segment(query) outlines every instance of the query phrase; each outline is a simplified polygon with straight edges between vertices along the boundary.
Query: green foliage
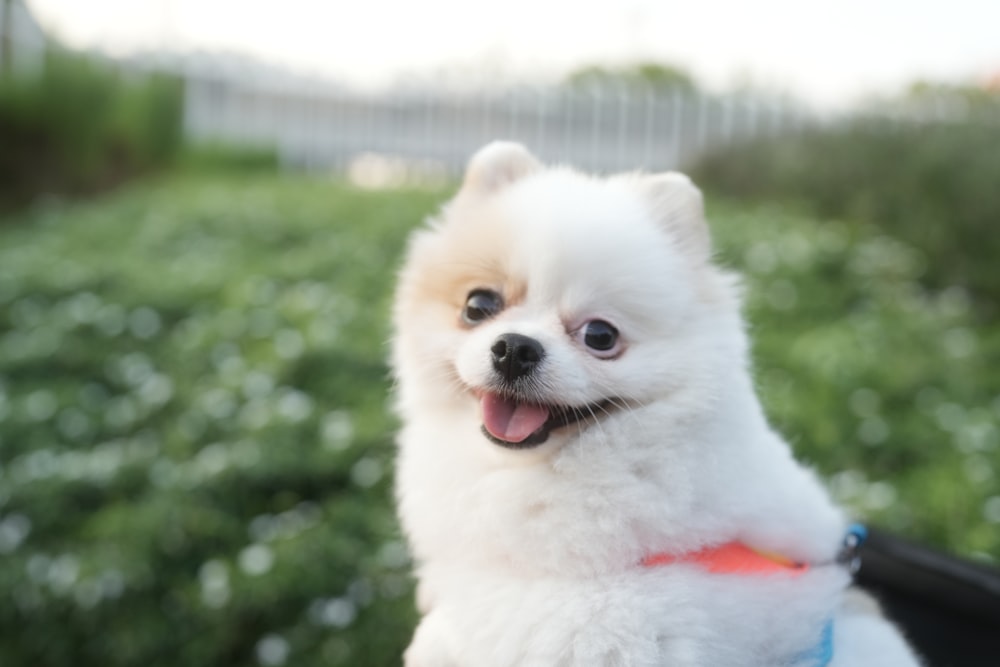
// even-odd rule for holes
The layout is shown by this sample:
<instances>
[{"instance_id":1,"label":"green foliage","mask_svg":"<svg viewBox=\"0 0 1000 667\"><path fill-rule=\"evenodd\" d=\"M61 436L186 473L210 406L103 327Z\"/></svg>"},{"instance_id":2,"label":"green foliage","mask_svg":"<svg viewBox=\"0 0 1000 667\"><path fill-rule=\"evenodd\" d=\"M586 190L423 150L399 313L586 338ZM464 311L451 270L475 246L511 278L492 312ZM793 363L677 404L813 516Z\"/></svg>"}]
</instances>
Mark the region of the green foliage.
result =
<instances>
[{"instance_id":1,"label":"green foliage","mask_svg":"<svg viewBox=\"0 0 1000 667\"><path fill-rule=\"evenodd\" d=\"M105 200L68 209L43 206L0 230L0 578L0 625L11 630L0 637L0 664L243 665L290 650L288 661L295 665L395 664L413 623L406 558L389 504L392 421L385 408L388 379L384 358L391 270L409 226L433 207L427 194L368 195L326 183L229 177L202 185L191 179L132 189Z\"/></svg>"},{"instance_id":2,"label":"green foliage","mask_svg":"<svg viewBox=\"0 0 1000 667\"><path fill-rule=\"evenodd\" d=\"M184 146L178 161L180 166L187 172L227 172L231 173L276 172L279 166L279 156L274 148L266 147L240 146L225 144L196 144Z\"/></svg>"},{"instance_id":3,"label":"green foliage","mask_svg":"<svg viewBox=\"0 0 1000 667\"><path fill-rule=\"evenodd\" d=\"M760 390L773 423L789 438L799 456L817 465L837 497L857 514L904 535L967 554L1000 555L1000 369L1000 326L979 323L967 291L960 287L930 290L918 280L927 267L924 254L914 246L865 226L834 220L819 221L779 206L736 207L731 204L710 207L723 260L743 271L748 281L748 309Z\"/></svg>"},{"instance_id":4,"label":"green foliage","mask_svg":"<svg viewBox=\"0 0 1000 667\"><path fill-rule=\"evenodd\" d=\"M173 160L183 142L183 84L179 78L161 73L155 73L142 78L124 88L115 118L120 128L119 132L127 145L132 145L136 162L141 165L163 165Z\"/></svg>"},{"instance_id":5,"label":"green foliage","mask_svg":"<svg viewBox=\"0 0 1000 667\"><path fill-rule=\"evenodd\" d=\"M169 162L182 143L182 83L175 78L161 74L125 77L110 66L94 59L52 49L47 56L41 75L0 80L0 194L0 208L21 204L40 194L88 192L108 187L141 172Z\"/></svg>"},{"instance_id":6,"label":"green foliage","mask_svg":"<svg viewBox=\"0 0 1000 667\"><path fill-rule=\"evenodd\" d=\"M643 62L632 65L616 68L609 68L598 65L585 66L567 75L567 84L574 87L583 87L593 85L612 85L639 86L659 90L675 90L692 93L697 90L696 82L687 72L678 67L652 62Z\"/></svg>"},{"instance_id":7,"label":"green foliage","mask_svg":"<svg viewBox=\"0 0 1000 667\"><path fill-rule=\"evenodd\" d=\"M928 285L939 288L958 283L969 288L989 315L997 315L994 305L1000 297L1000 273L996 269L996 258L1000 256L1000 235L994 233L1000 214L1000 124L981 122L956 123L859 120L779 140L768 140L727 149L705 159L695 170L700 181L716 191L739 197L796 199L810 204L814 213L824 217L843 217L865 221L913 245L922 254L924 269L921 277Z\"/></svg>"},{"instance_id":8,"label":"green foliage","mask_svg":"<svg viewBox=\"0 0 1000 667\"><path fill-rule=\"evenodd\" d=\"M961 112L974 115L987 122L994 120L1000 109L1000 92L975 84L930 81L926 80L919 80L911 83L896 102L914 108L923 108L932 115L938 109ZM891 99L889 105L894 103Z\"/></svg>"},{"instance_id":9,"label":"green foliage","mask_svg":"<svg viewBox=\"0 0 1000 667\"><path fill-rule=\"evenodd\" d=\"M444 197L437 192L362 192L334 183L258 174L201 174L131 188L85 205L36 207L0 228L0 625L12 631L0 634L0 665L99 665L395 665L415 622L407 560L391 507L392 418L385 405L389 384L385 362L391 287L405 236ZM1000 330L976 327L963 290L928 291L916 281L925 259L913 246L844 222L814 220L781 207L710 207L721 257L746 273L759 383L776 423L854 511L910 536L963 552L1000 556L999 446Z\"/></svg>"}]
</instances>

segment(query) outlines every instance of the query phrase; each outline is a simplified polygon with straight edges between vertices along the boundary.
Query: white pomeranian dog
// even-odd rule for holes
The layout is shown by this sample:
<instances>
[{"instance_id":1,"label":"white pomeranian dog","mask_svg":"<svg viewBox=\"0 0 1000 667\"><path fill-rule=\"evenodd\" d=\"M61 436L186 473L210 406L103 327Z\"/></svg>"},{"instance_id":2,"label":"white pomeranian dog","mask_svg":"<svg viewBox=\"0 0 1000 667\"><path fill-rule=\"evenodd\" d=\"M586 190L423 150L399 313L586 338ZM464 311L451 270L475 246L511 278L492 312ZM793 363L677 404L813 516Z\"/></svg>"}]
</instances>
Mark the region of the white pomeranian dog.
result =
<instances>
[{"instance_id":1,"label":"white pomeranian dog","mask_svg":"<svg viewBox=\"0 0 1000 667\"><path fill-rule=\"evenodd\" d=\"M837 560L847 525L813 473L795 462L788 446L767 423L751 380L738 279L715 265L699 190L681 173L630 174L598 179L563 167L547 168L518 143L493 143L473 155L459 193L411 240L395 298L393 358L401 427L396 485L399 513L418 568L420 623L404 658L407 667L709 666L821 667L918 665L917 660L893 626L860 593L849 593L850 573Z\"/></svg>"}]
</instances>

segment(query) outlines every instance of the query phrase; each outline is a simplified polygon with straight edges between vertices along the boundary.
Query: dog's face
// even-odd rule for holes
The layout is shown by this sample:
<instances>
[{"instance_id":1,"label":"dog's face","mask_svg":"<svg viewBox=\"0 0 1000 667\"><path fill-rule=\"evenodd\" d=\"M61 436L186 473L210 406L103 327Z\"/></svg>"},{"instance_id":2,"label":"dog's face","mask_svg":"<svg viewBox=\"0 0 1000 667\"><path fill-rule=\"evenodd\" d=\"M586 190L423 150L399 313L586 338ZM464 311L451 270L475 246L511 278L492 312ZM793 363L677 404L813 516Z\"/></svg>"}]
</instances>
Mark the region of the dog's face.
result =
<instances>
[{"instance_id":1,"label":"dog's face","mask_svg":"<svg viewBox=\"0 0 1000 667\"><path fill-rule=\"evenodd\" d=\"M415 234L397 293L395 359L404 419L444 419L471 416L481 432L475 438L485 446L517 451L550 451L588 433L602 436L649 404L668 402L680 410L710 398L721 362L740 363L742 339L732 282L710 264L710 246L697 189L681 174L633 175L598 180L564 169L544 169L522 146L494 143L473 157L461 191L430 229Z\"/></svg>"}]
</instances>

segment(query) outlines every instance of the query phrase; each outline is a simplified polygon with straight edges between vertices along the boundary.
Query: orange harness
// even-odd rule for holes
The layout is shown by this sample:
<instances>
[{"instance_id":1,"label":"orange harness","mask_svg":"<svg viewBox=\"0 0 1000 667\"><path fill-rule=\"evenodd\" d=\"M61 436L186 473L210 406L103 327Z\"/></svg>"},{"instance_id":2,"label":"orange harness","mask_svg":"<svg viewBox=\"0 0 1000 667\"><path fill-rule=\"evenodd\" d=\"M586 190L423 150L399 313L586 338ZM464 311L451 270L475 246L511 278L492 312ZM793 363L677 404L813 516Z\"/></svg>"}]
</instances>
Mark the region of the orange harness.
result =
<instances>
[{"instance_id":1,"label":"orange harness","mask_svg":"<svg viewBox=\"0 0 1000 667\"><path fill-rule=\"evenodd\" d=\"M731 542L718 546L705 548L699 551L677 555L663 553L650 555L642 560L642 566L649 567L673 564L690 564L697 565L708 572L718 574L744 574L749 575L782 573L798 575L808 571L808 564L795 562L781 555L754 549L740 542Z\"/></svg>"},{"instance_id":2,"label":"orange harness","mask_svg":"<svg viewBox=\"0 0 1000 667\"><path fill-rule=\"evenodd\" d=\"M741 542L735 541L689 553L676 555L665 553L654 554L646 557L641 561L643 567L652 567L675 564L692 564L712 574L767 575L782 573L793 576L798 576L808 571L810 565L793 561L779 554L754 549ZM793 662L806 662L813 667L828 667L833 658L833 622L832 618L823 625L819 640L815 646L793 657ZM857 571L859 564L858 549L866 536L866 528L856 523L849 530L844 542L844 546L836 562L846 566L852 574Z\"/></svg>"},{"instance_id":3,"label":"orange harness","mask_svg":"<svg viewBox=\"0 0 1000 667\"><path fill-rule=\"evenodd\" d=\"M734 541L715 547L708 547L696 552L676 555L664 553L647 556L640 562L644 568L675 564L695 564L709 573L719 574L766 575L781 573L798 576L808 571L810 565L793 561L781 555L754 549L741 542ZM860 567L860 548L867 536L867 530L862 524L854 524L849 527L841 550L833 562L846 568L853 576ZM819 642L812 648L794 657L793 662L807 662L814 667L828 667L833 658L833 621L831 617L822 628Z\"/></svg>"}]
</instances>

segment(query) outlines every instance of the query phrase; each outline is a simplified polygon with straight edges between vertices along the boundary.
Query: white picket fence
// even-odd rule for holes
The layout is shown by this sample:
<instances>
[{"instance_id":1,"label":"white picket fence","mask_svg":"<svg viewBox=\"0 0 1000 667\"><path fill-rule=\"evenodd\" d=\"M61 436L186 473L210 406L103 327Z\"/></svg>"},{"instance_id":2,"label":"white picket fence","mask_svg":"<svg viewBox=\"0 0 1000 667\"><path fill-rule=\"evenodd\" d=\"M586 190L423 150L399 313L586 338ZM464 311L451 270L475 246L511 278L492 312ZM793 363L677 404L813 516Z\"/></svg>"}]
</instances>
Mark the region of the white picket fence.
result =
<instances>
[{"instance_id":1,"label":"white picket fence","mask_svg":"<svg viewBox=\"0 0 1000 667\"><path fill-rule=\"evenodd\" d=\"M498 93L457 93L431 89L374 95L314 85L188 76L185 120L187 136L196 141L259 146L275 149L286 167L313 170L343 170L365 156L378 155L454 174L461 170L472 151L494 138L522 141L547 162L567 162L598 173L641 168L652 170L682 168L712 148L746 139L797 132L818 119L807 110L789 103L734 97L719 98L680 92L658 92L633 88L547 89L513 89Z\"/></svg>"}]
</instances>

